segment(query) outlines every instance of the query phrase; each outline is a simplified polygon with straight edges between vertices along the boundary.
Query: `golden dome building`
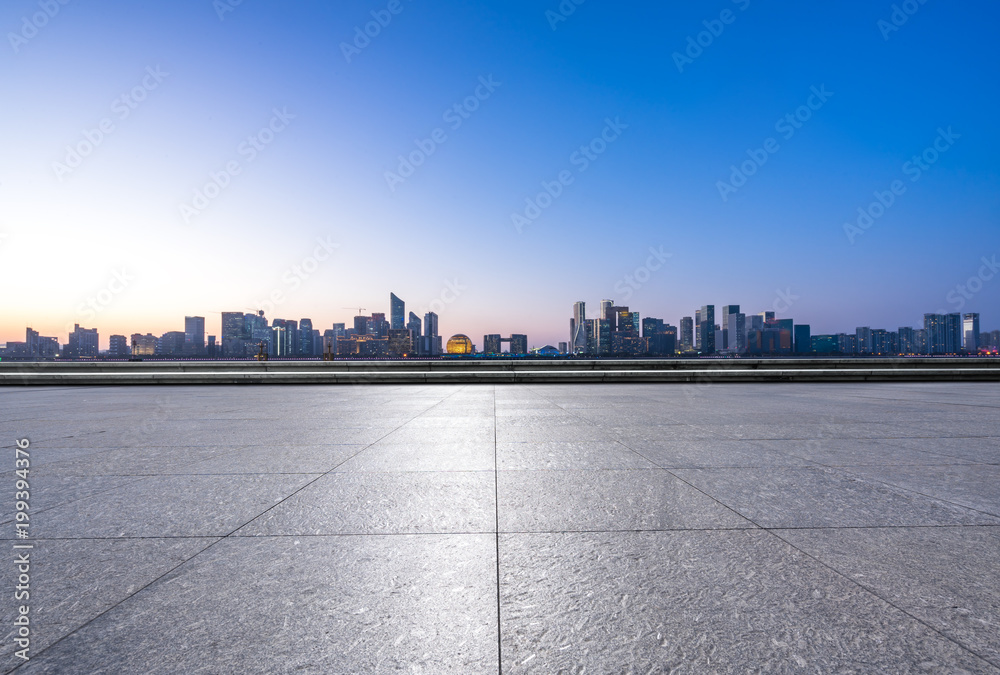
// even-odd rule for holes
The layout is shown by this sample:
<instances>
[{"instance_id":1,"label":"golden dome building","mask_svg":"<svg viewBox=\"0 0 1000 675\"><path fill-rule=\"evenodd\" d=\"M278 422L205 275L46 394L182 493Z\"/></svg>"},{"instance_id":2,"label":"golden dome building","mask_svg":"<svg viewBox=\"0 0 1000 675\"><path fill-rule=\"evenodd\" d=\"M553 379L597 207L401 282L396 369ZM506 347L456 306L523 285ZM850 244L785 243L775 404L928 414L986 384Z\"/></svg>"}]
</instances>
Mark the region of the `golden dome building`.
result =
<instances>
[{"instance_id":1,"label":"golden dome building","mask_svg":"<svg viewBox=\"0 0 1000 675\"><path fill-rule=\"evenodd\" d=\"M474 349L473 344L470 338L463 334L455 334L447 342L445 351L449 355L470 355L474 353Z\"/></svg>"}]
</instances>

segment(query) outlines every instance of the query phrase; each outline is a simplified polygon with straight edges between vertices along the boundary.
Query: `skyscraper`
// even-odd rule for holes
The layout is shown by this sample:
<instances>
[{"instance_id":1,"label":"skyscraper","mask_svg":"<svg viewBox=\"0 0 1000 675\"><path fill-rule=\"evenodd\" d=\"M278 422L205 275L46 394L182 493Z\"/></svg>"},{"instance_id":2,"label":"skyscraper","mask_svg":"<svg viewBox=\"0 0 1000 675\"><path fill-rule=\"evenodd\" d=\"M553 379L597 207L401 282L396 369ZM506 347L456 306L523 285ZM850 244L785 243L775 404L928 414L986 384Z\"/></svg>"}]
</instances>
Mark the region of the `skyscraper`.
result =
<instances>
[{"instance_id":1,"label":"skyscraper","mask_svg":"<svg viewBox=\"0 0 1000 675\"><path fill-rule=\"evenodd\" d=\"M857 353L862 354L870 354L874 352L874 345L871 327L856 327Z\"/></svg>"},{"instance_id":2,"label":"skyscraper","mask_svg":"<svg viewBox=\"0 0 1000 675\"><path fill-rule=\"evenodd\" d=\"M571 329L570 342L573 354L586 353L588 348L586 329L586 321L585 302L581 301L574 303L573 316L571 320Z\"/></svg>"},{"instance_id":3,"label":"skyscraper","mask_svg":"<svg viewBox=\"0 0 1000 675\"><path fill-rule=\"evenodd\" d=\"M184 354L191 356L202 356L205 352L205 321L204 317L185 317L185 325Z\"/></svg>"},{"instance_id":4,"label":"skyscraper","mask_svg":"<svg viewBox=\"0 0 1000 675\"><path fill-rule=\"evenodd\" d=\"M354 317L354 328L356 335L364 335L368 334L368 326L370 321L370 317L359 315Z\"/></svg>"},{"instance_id":5,"label":"skyscraper","mask_svg":"<svg viewBox=\"0 0 1000 675\"><path fill-rule=\"evenodd\" d=\"M438 315L432 311L424 314L423 322L424 334L421 340L421 345L420 354L426 356L440 356L442 352L441 345L441 339L438 333Z\"/></svg>"},{"instance_id":6,"label":"skyscraper","mask_svg":"<svg viewBox=\"0 0 1000 675\"><path fill-rule=\"evenodd\" d=\"M496 355L502 353L501 334L484 334L483 353L490 355Z\"/></svg>"},{"instance_id":7,"label":"skyscraper","mask_svg":"<svg viewBox=\"0 0 1000 675\"><path fill-rule=\"evenodd\" d=\"M924 329L926 333L926 343L927 353L931 355L942 354L946 353L945 322L944 315L928 313L924 315Z\"/></svg>"},{"instance_id":8,"label":"skyscraper","mask_svg":"<svg viewBox=\"0 0 1000 675\"><path fill-rule=\"evenodd\" d=\"M632 313L628 307L616 307L617 315L617 332L625 334L630 337L635 337L639 336L640 327L636 322L638 313Z\"/></svg>"},{"instance_id":9,"label":"skyscraper","mask_svg":"<svg viewBox=\"0 0 1000 675\"><path fill-rule=\"evenodd\" d=\"M741 313L739 305L727 305L722 307L721 330L723 342L715 346L721 350L734 353L741 353L746 351L746 328L745 315Z\"/></svg>"},{"instance_id":10,"label":"skyscraper","mask_svg":"<svg viewBox=\"0 0 1000 675\"><path fill-rule=\"evenodd\" d=\"M693 345L694 333L693 329L694 325L692 317L683 317L680 321L680 349L684 351L692 349Z\"/></svg>"},{"instance_id":11,"label":"skyscraper","mask_svg":"<svg viewBox=\"0 0 1000 675\"><path fill-rule=\"evenodd\" d=\"M404 329L405 305L404 301L397 297L394 293L390 293L390 328L394 330L400 330Z\"/></svg>"},{"instance_id":12,"label":"skyscraper","mask_svg":"<svg viewBox=\"0 0 1000 675\"><path fill-rule=\"evenodd\" d=\"M963 331L962 336L963 340L962 345L964 351L968 353L978 353L980 345L979 342L980 330L979 313L966 313L963 317Z\"/></svg>"},{"instance_id":13,"label":"skyscraper","mask_svg":"<svg viewBox=\"0 0 1000 675\"><path fill-rule=\"evenodd\" d=\"M305 357L310 357L314 356L314 344L313 325L310 318L304 318L299 321L298 336L298 344L297 355Z\"/></svg>"},{"instance_id":14,"label":"skyscraper","mask_svg":"<svg viewBox=\"0 0 1000 675\"><path fill-rule=\"evenodd\" d=\"M424 331L423 335L426 337L434 337L438 336L438 315L433 312L429 312L424 315L423 323L424 325Z\"/></svg>"},{"instance_id":15,"label":"skyscraper","mask_svg":"<svg viewBox=\"0 0 1000 675\"><path fill-rule=\"evenodd\" d=\"M608 299L603 299L600 303L600 313L599 318L604 319L609 321L613 320L613 301Z\"/></svg>"},{"instance_id":16,"label":"skyscraper","mask_svg":"<svg viewBox=\"0 0 1000 675\"><path fill-rule=\"evenodd\" d=\"M700 321L698 328L698 348L701 353L707 355L714 354L716 350L715 339L715 326L714 315L715 309L714 305L706 305L701 308L699 315Z\"/></svg>"}]
</instances>

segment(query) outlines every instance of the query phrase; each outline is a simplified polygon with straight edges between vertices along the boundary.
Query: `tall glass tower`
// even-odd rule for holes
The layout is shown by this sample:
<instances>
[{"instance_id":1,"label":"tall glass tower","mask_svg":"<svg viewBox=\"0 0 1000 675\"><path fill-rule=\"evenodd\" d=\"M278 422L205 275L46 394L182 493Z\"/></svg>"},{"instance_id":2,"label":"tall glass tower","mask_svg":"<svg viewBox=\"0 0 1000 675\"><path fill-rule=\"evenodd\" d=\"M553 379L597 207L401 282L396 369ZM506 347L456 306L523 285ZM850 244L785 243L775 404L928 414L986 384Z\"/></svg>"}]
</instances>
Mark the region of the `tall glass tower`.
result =
<instances>
[{"instance_id":1,"label":"tall glass tower","mask_svg":"<svg viewBox=\"0 0 1000 675\"><path fill-rule=\"evenodd\" d=\"M401 330L405 329L405 302L390 292L390 328L394 330Z\"/></svg>"}]
</instances>

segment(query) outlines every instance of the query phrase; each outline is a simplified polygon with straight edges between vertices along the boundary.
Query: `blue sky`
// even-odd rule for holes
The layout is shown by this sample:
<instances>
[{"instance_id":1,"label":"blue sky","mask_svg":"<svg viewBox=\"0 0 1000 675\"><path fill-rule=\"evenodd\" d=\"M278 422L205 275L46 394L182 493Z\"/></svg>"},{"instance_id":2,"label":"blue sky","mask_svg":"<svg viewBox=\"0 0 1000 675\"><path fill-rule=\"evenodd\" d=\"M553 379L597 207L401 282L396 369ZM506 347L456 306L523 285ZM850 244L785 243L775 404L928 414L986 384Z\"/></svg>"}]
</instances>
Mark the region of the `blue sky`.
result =
<instances>
[{"instance_id":1,"label":"blue sky","mask_svg":"<svg viewBox=\"0 0 1000 675\"><path fill-rule=\"evenodd\" d=\"M740 304L747 313L776 309L821 333L920 324L924 311L979 311L985 329L1000 328L1000 275L984 264L1000 256L997 105L1000 67L996 3L896 2L886 2L798 3L749 0L625 6L599 2L531 2L262 2L26 2L15 0L0 6L3 162L0 166L0 257L5 283L0 340L22 340L25 324L64 340L68 323L99 327L102 334L180 330L185 314L206 316L208 332L218 334L219 312L264 307L269 318L312 318L318 328L352 319L351 306L387 312L390 290L406 300L408 310L439 309L442 334L527 333L533 346L565 340L573 301L610 299L674 324L703 304ZM902 187L887 208L869 208L896 180ZM879 215L859 230L859 208ZM420 162L404 179L400 156ZM905 163L926 153L919 174ZM743 184L730 167L752 170Z\"/></svg>"}]
</instances>

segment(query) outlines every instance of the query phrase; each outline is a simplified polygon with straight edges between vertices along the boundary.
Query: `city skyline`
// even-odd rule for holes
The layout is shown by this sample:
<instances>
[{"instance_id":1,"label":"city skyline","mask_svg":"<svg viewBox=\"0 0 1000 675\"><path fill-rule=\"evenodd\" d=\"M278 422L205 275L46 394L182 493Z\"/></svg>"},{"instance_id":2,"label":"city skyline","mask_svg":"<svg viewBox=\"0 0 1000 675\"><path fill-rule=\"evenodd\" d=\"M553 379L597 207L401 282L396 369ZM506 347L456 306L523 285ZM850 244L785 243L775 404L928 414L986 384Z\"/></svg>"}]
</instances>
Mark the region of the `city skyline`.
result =
<instances>
[{"instance_id":1,"label":"city skyline","mask_svg":"<svg viewBox=\"0 0 1000 675\"><path fill-rule=\"evenodd\" d=\"M485 333L480 346L464 331L440 333L440 317L435 311L407 312L405 300L390 291L388 314L359 307L351 321L332 322L329 329L308 317L289 319L273 314L269 320L265 310L220 312L219 330L212 335L203 316L184 316L184 331L146 332L103 333L95 326L74 325L65 342L27 326L24 341L6 341L0 356L76 357L103 354L114 356L255 357L258 344L265 343L270 356L374 356L438 356L451 350L441 343L450 335L474 352L499 353L507 342L512 354L526 354L533 349L557 349L562 354L600 356L667 356L696 352L702 355L729 354L831 353L862 354L978 353L983 348L995 353L1000 344L1000 331L990 330L974 312L929 312L923 314L923 327L911 325L894 328L876 325L856 326L855 331L816 332L810 324L787 315L793 304L785 297L782 308L744 313L738 304L702 306L672 325L669 318L655 317L603 298L588 315L585 301L573 302L567 339L536 343L527 334L510 332L509 339L496 332ZM338 348L338 340L356 341L358 335L385 340L381 348L373 344ZM89 346L81 351L81 340Z\"/></svg>"},{"instance_id":2,"label":"city skyline","mask_svg":"<svg viewBox=\"0 0 1000 675\"><path fill-rule=\"evenodd\" d=\"M641 13L600 3L422 3L377 1L273 3L70 3L17 0L0 6L5 83L25 104L10 108L3 131L8 160L0 171L0 264L17 292L3 294L0 341L19 340L25 324L52 336L76 322L109 332L171 330L170 317L259 307L277 292L284 298L269 314L333 323L344 306L381 306L381 288L405 288L413 308L443 301L442 332L493 333L493 317L514 317L542 343L563 337L565 307L583 296L641 305L657 316L684 316L710 298L768 310L780 296L795 297L794 313L824 332L852 323L907 325L927 311L981 312L1000 305L1000 284L994 283L1000 180L995 171L998 43L992 37L1000 9L992 3L918 3L898 17L892 2L821 5L724 0L716 5L646 6ZM954 294L978 274L985 258L992 267L969 298ZM108 297L91 319L87 302Z\"/></svg>"}]
</instances>

